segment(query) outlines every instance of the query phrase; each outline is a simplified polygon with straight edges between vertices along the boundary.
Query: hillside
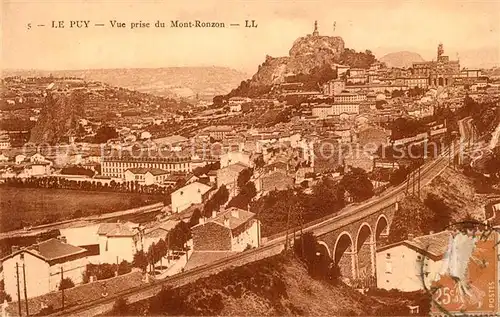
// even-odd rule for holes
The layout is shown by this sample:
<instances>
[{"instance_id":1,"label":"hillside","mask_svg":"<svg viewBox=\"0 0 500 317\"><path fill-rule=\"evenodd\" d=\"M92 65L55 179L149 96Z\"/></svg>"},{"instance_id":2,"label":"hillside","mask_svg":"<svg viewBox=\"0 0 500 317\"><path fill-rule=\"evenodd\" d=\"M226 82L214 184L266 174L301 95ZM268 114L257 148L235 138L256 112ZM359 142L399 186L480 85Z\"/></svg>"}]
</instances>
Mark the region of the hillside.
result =
<instances>
[{"instance_id":1,"label":"hillside","mask_svg":"<svg viewBox=\"0 0 500 317\"><path fill-rule=\"evenodd\" d=\"M395 52L387 54L379 59L380 61L385 63L389 67L404 68L411 67L413 62L421 62L426 61L417 53L406 51L401 51L399 52Z\"/></svg>"},{"instance_id":2,"label":"hillside","mask_svg":"<svg viewBox=\"0 0 500 317\"><path fill-rule=\"evenodd\" d=\"M97 81L106 83L112 86L120 87L139 91L165 97L180 98L196 98L196 94L201 99L210 100L216 95L225 94L249 76L243 73L230 68L220 67L169 67L167 68L143 68L109 69L72 70L56 71L5 71L2 75L7 76L17 75L24 76L47 76L51 74L55 77L75 77L82 78L87 81Z\"/></svg>"},{"instance_id":3,"label":"hillside","mask_svg":"<svg viewBox=\"0 0 500 317\"><path fill-rule=\"evenodd\" d=\"M329 281L311 278L303 264L294 257L286 257L281 255L248 264L242 267L231 269L176 289L165 289L154 298L125 307L121 306L121 311L110 312L111 315L182 315L186 316L203 315L232 316L268 316L283 315L287 316L298 315L316 316L395 315L404 315L407 310L407 300L397 296L390 298L382 296L369 296L363 295L341 283L336 284ZM425 298L421 294L414 297Z\"/></svg>"}]
</instances>

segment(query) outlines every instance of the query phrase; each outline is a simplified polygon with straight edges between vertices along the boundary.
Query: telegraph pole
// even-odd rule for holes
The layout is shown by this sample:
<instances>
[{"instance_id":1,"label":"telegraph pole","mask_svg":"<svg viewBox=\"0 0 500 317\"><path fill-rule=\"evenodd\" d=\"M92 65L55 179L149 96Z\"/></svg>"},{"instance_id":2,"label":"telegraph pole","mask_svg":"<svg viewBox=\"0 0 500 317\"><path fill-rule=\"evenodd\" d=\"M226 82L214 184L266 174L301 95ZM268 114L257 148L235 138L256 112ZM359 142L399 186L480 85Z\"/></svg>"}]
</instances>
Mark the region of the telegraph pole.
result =
<instances>
[{"instance_id":1,"label":"telegraph pole","mask_svg":"<svg viewBox=\"0 0 500 317\"><path fill-rule=\"evenodd\" d=\"M285 251L289 250L288 249L288 244L289 244L288 240L289 230L290 214L290 209L292 208L288 207L287 218L286 235L285 247Z\"/></svg>"},{"instance_id":2,"label":"telegraph pole","mask_svg":"<svg viewBox=\"0 0 500 317\"><path fill-rule=\"evenodd\" d=\"M409 184L411 176L411 170L407 177L406 182L406 193L408 196L409 190Z\"/></svg>"},{"instance_id":3,"label":"telegraph pole","mask_svg":"<svg viewBox=\"0 0 500 317\"><path fill-rule=\"evenodd\" d=\"M300 227L301 233L301 253L303 258L305 258L304 255L304 248L303 231L303 211L301 207L300 212L300 219L301 229Z\"/></svg>"},{"instance_id":4,"label":"telegraph pole","mask_svg":"<svg viewBox=\"0 0 500 317\"><path fill-rule=\"evenodd\" d=\"M26 311L26 315L29 316L29 309L27 293L26 276L25 265L23 262L23 272L24 288L25 306Z\"/></svg>"},{"instance_id":5,"label":"telegraph pole","mask_svg":"<svg viewBox=\"0 0 500 317\"><path fill-rule=\"evenodd\" d=\"M421 182L420 177L421 179L421 165L419 165L418 170L418 197L420 198Z\"/></svg>"},{"instance_id":6,"label":"telegraph pole","mask_svg":"<svg viewBox=\"0 0 500 317\"><path fill-rule=\"evenodd\" d=\"M413 175L412 186L412 195L415 195L415 174L416 174L414 170L412 174Z\"/></svg>"},{"instance_id":7,"label":"telegraph pole","mask_svg":"<svg viewBox=\"0 0 500 317\"><path fill-rule=\"evenodd\" d=\"M16 263L16 270L17 288L18 306L18 310L19 316L22 316L21 297L20 291L19 276L19 269L17 261Z\"/></svg>"},{"instance_id":8,"label":"telegraph pole","mask_svg":"<svg viewBox=\"0 0 500 317\"><path fill-rule=\"evenodd\" d=\"M62 308L64 311L65 305L65 297L64 292L65 294L64 287L61 287L62 295ZM61 265L61 284L59 285L63 286L62 284L64 279L63 272L63 268Z\"/></svg>"}]
</instances>

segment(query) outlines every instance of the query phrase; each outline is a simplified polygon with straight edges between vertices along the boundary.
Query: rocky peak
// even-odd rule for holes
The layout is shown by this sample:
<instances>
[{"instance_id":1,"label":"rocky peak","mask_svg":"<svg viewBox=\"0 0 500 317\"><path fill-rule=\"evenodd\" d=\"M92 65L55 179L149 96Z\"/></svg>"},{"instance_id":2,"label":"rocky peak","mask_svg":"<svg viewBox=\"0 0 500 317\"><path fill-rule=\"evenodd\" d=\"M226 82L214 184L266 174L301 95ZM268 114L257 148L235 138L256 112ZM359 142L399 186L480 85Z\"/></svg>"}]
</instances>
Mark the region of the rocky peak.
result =
<instances>
[{"instance_id":1,"label":"rocky peak","mask_svg":"<svg viewBox=\"0 0 500 317\"><path fill-rule=\"evenodd\" d=\"M336 36L320 36L319 34L317 22L315 22L315 27L313 33L299 38L295 40L289 52L289 56L281 57L272 57L267 55L263 64L259 66L258 72L252 77L251 85L270 85L283 82L287 74L309 74L312 69L316 67L321 67L327 64L331 65L338 61L345 48L343 38Z\"/></svg>"}]
</instances>

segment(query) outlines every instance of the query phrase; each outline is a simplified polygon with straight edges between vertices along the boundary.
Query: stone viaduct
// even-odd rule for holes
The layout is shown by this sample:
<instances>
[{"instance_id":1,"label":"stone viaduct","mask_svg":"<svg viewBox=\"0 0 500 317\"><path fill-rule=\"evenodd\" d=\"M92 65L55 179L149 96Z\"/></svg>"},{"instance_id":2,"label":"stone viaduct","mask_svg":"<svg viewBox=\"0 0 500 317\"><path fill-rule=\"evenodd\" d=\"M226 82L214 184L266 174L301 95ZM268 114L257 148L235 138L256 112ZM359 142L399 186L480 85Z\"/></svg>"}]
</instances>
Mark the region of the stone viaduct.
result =
<instances>
[{"instance_id":1,"label":"stone viaduct","mask_svg":"<svg viewBox=\"0 0 500 317\"><path fill-rule=\"evenodd\" d=\"M348 285L357 280L363 281L375 277L376 269L376 250L382 240L388 236L389 230L391 224L395 213L398 209L398 204L397 202L374 212L364 217L359 218L355 221L342 225L327 233L316 235L320 248L320 252L330 257L334 263L339 266L342 278Z\"/></svg>"}]
</instances>

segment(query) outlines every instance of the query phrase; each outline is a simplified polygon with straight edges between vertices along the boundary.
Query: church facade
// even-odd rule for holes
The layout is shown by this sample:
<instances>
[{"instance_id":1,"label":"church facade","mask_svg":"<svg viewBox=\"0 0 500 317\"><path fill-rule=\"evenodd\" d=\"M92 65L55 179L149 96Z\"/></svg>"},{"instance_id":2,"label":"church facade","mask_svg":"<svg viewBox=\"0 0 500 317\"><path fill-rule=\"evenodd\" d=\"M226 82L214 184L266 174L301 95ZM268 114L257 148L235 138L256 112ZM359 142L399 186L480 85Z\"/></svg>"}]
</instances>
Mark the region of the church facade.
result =
<instances>
[{"instance_id":1,"label":"church facade","mask_svg":"<svg viewBox=\"0 0 500 317\"><path fill-rule=\"evenodd\" d=\"M458 60L450 60L449 56L443 55L444 53L443 45L439 44L437 52L437 60L428 62L419 62L413 63L411 71L414 76L424 77L428 79L428 85L432 87L445 87L453 85L454 79L460 76L460 65Z\"/></svg>"}]
</instances>

